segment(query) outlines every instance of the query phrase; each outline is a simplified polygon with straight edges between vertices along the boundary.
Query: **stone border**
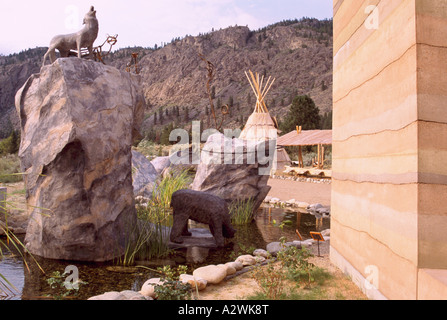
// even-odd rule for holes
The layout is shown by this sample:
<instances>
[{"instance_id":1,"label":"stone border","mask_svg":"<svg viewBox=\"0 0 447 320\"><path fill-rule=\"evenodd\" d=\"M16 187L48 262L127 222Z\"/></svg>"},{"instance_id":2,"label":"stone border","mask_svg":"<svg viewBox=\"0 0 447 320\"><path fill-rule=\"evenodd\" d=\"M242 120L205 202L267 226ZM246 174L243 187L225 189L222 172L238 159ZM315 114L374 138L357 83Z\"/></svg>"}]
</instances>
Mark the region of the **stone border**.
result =
<instances>
[{"instance_id":1,"label":"stone border","mask_svg":"<svg viewBox=\"0 0 447 320\"><path fill-rule=\"evenodd\" d=\"M314 204L310 204L306 202L301 202L294 199L291 199L287 201L284 201L280 199L275 197L267 196L262 203L266 204L271 205L275 208L282 208L287 209L294 208L297 210L291 210L303 213L322 216L324 218L330 217L331 211L330 206L324 206L318 203Z\"/></svg>"},{"instance_id":2,"label":"stone border","mask_svg":"<svg viewBox=\"0 0 447 320\"><path fill-rule=\"evenodd\" d=\"M283 248L290 246L295 246L299 248L305 247L310 249L316 241L310 239L303 241L296 241L285 243L283 247L280 242L273 242L267 245L266 250L262 249L256 249L252 255L248 254L239 256L235 261L224 264L216 265L209 265L198 268L193 271L193 275L187 275L185 274L180 276L182 282L189 283L199 291L206 290L207 284L218 284L224 281L227 281L241 275L251 271L254 266L262 266L268 264L271 259L275 260L276 254ZM121 292L113 291L89 298L88 300L154 300L155 294L154 290L156 285L161 283L160 278L153 278L146 281L139 292L126 290ZM206 275L204 272L202 278L197 275L205 269L213 279L206 279ZM329 241L330 230L326 230L322 232L326 240ZM216 273L221 273L221 276L216 280Z\"/></svg>"},{"instance_id":3,"label":"stone border","mask_svg":"<svg viewBox=\"0 0 447 320\"><path fill-rule=\"evenodd\" d=\"M331 184L332 182L332 178L330 177L313 178L300 176L291 176L275 175L271 175L270 178L280 180L285 180L301 182L305 182L323 184Z\"/></svg>"}]
</instances>

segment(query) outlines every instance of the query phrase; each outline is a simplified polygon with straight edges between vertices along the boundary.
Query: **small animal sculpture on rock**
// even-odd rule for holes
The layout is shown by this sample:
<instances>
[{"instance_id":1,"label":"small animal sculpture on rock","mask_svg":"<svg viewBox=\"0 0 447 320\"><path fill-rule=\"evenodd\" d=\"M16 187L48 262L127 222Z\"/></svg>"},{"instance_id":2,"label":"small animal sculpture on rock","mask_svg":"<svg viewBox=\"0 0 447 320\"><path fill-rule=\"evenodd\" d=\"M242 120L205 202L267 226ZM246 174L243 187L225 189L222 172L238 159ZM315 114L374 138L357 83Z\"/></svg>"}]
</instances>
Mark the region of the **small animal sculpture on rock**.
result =
<instances>
[{"instance_id":1,"label":"small animal sculpture on rock","mask_svg":"<svg viewBox=\"0 0 447 320\"><path fill-rule=\"evenodd\" d=\"M225 242L224 238L233 238L236 231L232 228L229 210L225 200L212 194L204 192L189 190L179 190L172 194L171 206L173 209L173 225L170 236L171 243L183 243L182 236L192 236L188 229L188 220L190 219L200 223L208 224L211 232L215 240L218 247L223 247Z\"/></svg>"},{"instance_id":2,"label":"small animal sculpture on rock","mask_svg":"<svg viewBox=\"0 0 447 320\"><path fill-rule=\"evenodd\" d=\"M57 35L51 40L49 48L44 57L42 65L43 67L49 55L51 64L55 62L56 56L55 50L57 49L60 53L60 57L68 57L71 50L77 50L78 56L80 58L82 57L81 50L83 48L88 48L90 59L94 59L93 52L93 44L98 35L99 28L99 24L96 16L96 12L93 6L91 6L90 11L85 16L83 21L84 27L83 29L76 33L65 35Z\"/></svg>"}]
</instances>

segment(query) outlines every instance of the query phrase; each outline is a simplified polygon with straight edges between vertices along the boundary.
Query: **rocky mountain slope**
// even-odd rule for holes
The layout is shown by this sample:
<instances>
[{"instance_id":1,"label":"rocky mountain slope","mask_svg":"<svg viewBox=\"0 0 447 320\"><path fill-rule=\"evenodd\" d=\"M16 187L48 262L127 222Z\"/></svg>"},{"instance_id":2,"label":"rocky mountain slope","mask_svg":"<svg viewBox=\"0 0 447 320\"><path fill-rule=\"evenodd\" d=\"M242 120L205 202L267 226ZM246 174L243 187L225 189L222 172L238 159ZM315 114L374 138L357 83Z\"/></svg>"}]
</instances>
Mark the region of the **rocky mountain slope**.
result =
<instances>
[{"instance_id":1,"label":"rocky mountain slope","mask_svg":"<svg viewBox=\"0 0 447 320\"><path fill-rule=\"evenodd\" d=\"M210 105L206 87L208 74L205 62L200 58L199 53L215 66L215 77L211 84L216 111L219 105L228 104L232 106L223 126L229 128L241 127L254 110L255 98L244 72L249 70L277 79L267 97L267 104L272 115L281 119L286 115L293 97L299 94L309 94L323 114L332 110L332 21L303 18L299 20L284 21L253 32L247 27L235 26L203 34L174 39L170 43L158 48L131 48L116 50L105 59L106 63L123 70L132 59L131 54L135 52L139 54L138 66L141 72L144 88L145 97L148 103L144 128L144 133L159 131L168 124L180 127L189 127L192 120L202 120L205 128L213 125L210 116ZM6 57L0 57L0 137L10 124L17 128L18 121L14 107L14 94L31 74L39 72L41 61L46 48L36 48Z\"/></svg>"}]
</instances>

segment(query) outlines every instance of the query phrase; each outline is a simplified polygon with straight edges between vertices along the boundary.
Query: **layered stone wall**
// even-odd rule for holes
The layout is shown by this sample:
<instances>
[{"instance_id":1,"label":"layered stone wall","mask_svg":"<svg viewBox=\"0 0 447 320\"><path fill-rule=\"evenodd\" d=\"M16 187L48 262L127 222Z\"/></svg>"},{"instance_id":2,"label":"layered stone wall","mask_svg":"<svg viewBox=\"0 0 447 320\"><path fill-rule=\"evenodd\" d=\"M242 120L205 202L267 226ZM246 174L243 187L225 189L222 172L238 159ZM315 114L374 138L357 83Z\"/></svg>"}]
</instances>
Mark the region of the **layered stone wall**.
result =
<instances>
[{"instance_id":1,"label":"layered stone wall","mask_svg":"<svg viewBox=\"0 0 447 320\"><path fill-rule=\"evenodd\" d=\"M331 260L349 272L370 297L394 299L424 299L434 295L447 297L447 289L442 284L447 262L447 211L442 201L447 193L447 54L447 2L440 0L334 0L334 99L333 164L331 240ZM427 285L438 288L435 293L424 289Z\"/></svg>"}]
</instances>

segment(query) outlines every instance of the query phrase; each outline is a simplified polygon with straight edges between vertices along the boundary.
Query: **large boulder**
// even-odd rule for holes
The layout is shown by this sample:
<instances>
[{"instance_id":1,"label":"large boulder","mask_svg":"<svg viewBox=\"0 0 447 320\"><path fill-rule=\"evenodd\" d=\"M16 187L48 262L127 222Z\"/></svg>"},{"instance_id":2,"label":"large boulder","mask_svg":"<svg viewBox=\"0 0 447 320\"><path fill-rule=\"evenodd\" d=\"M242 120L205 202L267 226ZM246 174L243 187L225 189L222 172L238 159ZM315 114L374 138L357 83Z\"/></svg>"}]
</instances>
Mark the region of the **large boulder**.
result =
<instances>
[{"instance_id":1,"label":"large boulder","mask_svg":"<svg viewBox=\"0 0 447 320\"><path fill-rule=\"evenodd\" d=\"M274 154L276 150L276 140L255 142L235 139L227 137L222 134L213 134L208 139L201 152L201 159L192 187L193 190L211 193L227 201L229 205L236 200L247 200L251 199L254 203L254 212L258 209L269 192L271 187L267 185L270 175L270 171L274 164Z\"/></svg>"},{"instance_id":2,"label":"large boulder","mask_svg":"<svg viewBox=\"0 0 447 320\"><path fill-rule=\"evenodd\" d=\"M151 198L153 190L159 175L156 169L152 163L142 154L136 150L132 150L132 171L133 181L134 197L141 196L145 198Z\"/></svg>"},{"instance_id":3,"label":"large boulder","mask_svg":"<svg viewBox=\"0 0 447 320\"><path fill-rule=\"evenodd\" d=\"M102 300L100 301L107 300L147 300L145 296L144 296L138 292L133 291L129 290L124 290L126 291L118 292L114 291L110 292L107 292L101 295L95 296L88 299L89 300Z\"/></svg>"},{"instance_id":4,"label":"large boulder","mask_svg":"<svg viewBox=\"0 0 447 320\"><path fill-rule=\"evenodd\" d=\"M139 77L99 63L75 58L63 58L41 69L41 73L32 75L16 94L16 108L21 120L21 144L19 155L25 180L27 204L31 215L25 240L26 246L32 254L54 259L85 261L107 261L123 254L126 242L136 221L135 206L132 183L132 160L131 147L134 140L139 137L138 131L143 118L145 103Z\"/></svg>"},{"instance_id":5,"label":"large boulder","mask_svg":"<svg viewBox=\"0 0 447 320\"><path fill-rule=\"evenodd\" d=\"M171 165L170 158L169 156L165 156L163 157L158 157L152 160L151 163L158 174L162 174L164 170L168 168Z\"/></svg>"},{"instance_id":6,"label":"large boulder","mask_svg":"<svg viewBox=\"0 0 447 320\"><path fill-rule=\"evenodd\" d=\"M155 288L156 286L165 284L164 283L164 281L159 278L154 278L147 280L143 285L140 291L139 292L141 295L147 298L154 298L156 297Z\"/></svg>"},{"instance_id":7,"label":"large boulder","mask_svg":"<svg viewBox=\"0 0 447 320\"><path fill-rule=\"evenodd\" d=\"M213 265L209 265L207 266L201 267L193 271L193 276L197 278L200 278L206 280L208 284L218 284L220 283L226 278L227 274L227 269L224 265L219 266Z\"/></svg>"}]
</instances>

